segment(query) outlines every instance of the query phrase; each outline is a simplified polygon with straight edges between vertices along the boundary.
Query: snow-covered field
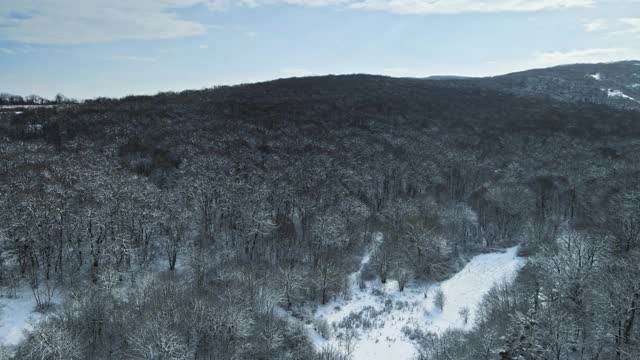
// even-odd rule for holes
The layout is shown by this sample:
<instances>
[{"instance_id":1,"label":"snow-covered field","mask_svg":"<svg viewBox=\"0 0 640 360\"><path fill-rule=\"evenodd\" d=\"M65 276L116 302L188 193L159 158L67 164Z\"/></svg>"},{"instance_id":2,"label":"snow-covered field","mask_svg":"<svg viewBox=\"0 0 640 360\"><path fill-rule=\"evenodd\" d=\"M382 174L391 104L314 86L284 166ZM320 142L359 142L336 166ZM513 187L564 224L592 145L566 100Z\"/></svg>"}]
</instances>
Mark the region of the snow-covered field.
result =
<instances>
[{"instance_id":1,"label":"snow-covered field","mask_svg":"<svg viewBox=\"0 0 640 360\"><path fill-rule=\"evenodd\" d=\"M21 341L24 337L24 331L33 329L31 323L40 319L42 314L35 312L36 303L29 289L19 289L15 298L0 297L0 345L15 345Z\"/></svg>"},{"instance_id":2,"label":"snow-covered field","mask_svg":"<svg viewBox=\"0 0 640 360\"><path fill-rule=\"evenodd\" d=\"M359 290L356 280L358 273L352 275L352 295L350 300L339 300L320 307L315 314L316 322L324 320L330 325L329 340L325 339L312 329L313 336L316 347L321 348L325 346L351 350L354 360L399 359L397 360L411 359L416 353L414 345L402 329L420 329L440 334L449 328L470 329L473 325L477 308L485 294L496 284L502 281L510 281L526 261L516 255L517 246L502 252L479 255L475 257L458 273L451 278L439 284L425 285L412 284L399 293L397 281L389 281L383 286L378 280L369 282L365 290ZM439 288L444 292L445 304L442 311L434 305L434 296ZM469 316L466 324L459 312L464 308L469 309ZM363 260L363 264L370 260L366 255Z\"/></svg>"}]
</instances>

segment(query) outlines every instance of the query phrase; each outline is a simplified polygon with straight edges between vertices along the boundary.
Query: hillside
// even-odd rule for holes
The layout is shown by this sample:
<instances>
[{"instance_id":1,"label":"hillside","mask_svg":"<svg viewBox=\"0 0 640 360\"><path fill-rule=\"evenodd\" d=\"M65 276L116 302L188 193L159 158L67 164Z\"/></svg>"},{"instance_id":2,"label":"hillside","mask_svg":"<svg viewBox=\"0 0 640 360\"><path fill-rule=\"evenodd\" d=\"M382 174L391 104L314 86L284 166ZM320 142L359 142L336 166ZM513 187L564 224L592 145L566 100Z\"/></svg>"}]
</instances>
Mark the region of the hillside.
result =
<instances>
[{"instance_id":1,"label":"hillside","mask_svg":"<svg viewBox=\"0 0 640 360\"><path fill-rule=\"evenodd\" d=\"M351 299L351 274L358 272L366 282L406 282L415 287L445 281L464 267L472 256L519 245L519 255L530 258L512 284L499 284L478 307L474 327L435 335L416 328L401 329L425 358L443 346L458 350L456 359L497 358L500 351L517 356L523 339L543 349L550 340L561 338L560 351L567 356L579 348L584 354L638 354L639 326L627 322L637 291L639 234L629 221L637 217L640 134L640 112L585 102L576 103L503 91L491 86L452 86L448 80L431 81L360 75L297 78L196 91L89 101L62 108L45 108L0 116L0 234L2 241L3 287L33 290L38 310L51 313L14 350L18 359L42 347L43 334L55 334L66 347L60 358L81 359L138 358L249 359L345 359L342 348L316 351L308 328L320 332L328 327L315 317L316 310L333 301ZM362 258L379 233L382 241L365 263ZM620 279L615 289L608 288L610 276ZM529 333L520 321L537 324ZM592 263L576 260L587 253ZM611 333L627 334L613 339Z\"/></svg>"},{"instance_id":2,"label":"hillside","mask_svg":"<svg viewBox=\"0 0 640 360\"><path fill-rule=\"evenodd\" d=\"M610 63L565 65L549 68L531 70L471 81L490 88L500 89L521 95L550 97L556 100L578 102L590 102L608 105L622 109L640 109L640 61L626 61Z\"/></svg>"}]
</instances>

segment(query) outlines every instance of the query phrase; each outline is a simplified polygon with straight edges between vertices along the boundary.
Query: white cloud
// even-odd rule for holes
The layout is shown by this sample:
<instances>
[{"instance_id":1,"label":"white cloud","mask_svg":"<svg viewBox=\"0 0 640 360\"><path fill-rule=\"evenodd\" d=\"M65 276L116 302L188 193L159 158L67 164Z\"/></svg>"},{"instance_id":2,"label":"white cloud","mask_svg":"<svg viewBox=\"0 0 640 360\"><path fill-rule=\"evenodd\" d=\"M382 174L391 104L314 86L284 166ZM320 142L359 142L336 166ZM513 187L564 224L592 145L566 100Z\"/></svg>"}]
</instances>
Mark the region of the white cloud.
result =
<instances>
[{"instance_id":1,"label":"white cloud","mask_svg":"<svg viewBox=\"0 0 640 360\"><path fill-rule=\"evenodd\" d=\"M636 59L640 58L640 48L593 48L589 49L584 49L564 51L539 52L534 54L535 66L551 66L563 64L582 63L588 63L609 62Z\"/></svg>"},{"instance_id":2,"label":"white cloud","mask_svg":"<svg viewBox=\"0 0 640 360\"><path fill-rule=\"evenodd\" d=\"M283 4L313 7L330 6L341 6L356 9L381 10L399 14L414 14L418 15L441 14L453 14L471 12L485 13L494 12L522 12L548 10L578 7L589 7L594 5L597 0L209 0L209 8L220 10L235 6L255 7L272 4Z\"/></svg>"},{"instance_id":3,"label":"white cloud","mask_svg":"<svg viewBox=\"0 0 640 360\"><path fill-rule=\"evenodd\" d=\"M481 13L498 12L520 12L563 9L578 7L589 7L602 0L0 0L0 40L7 40L21 43L44 44L75 44L104 42L128 39L155 39L174 38L204 34L208 27L198 21L182 18L179 14L181 9L200 6L216 11L237 7L253 8L263 6L282 4L296 6L319 7L333 6L343 8L386 11L391 13L424 15L435 14L453 14L471 12Z\"/></svg>"},{"instance_id":4,"label":"white cloud","mask_svg":"<svg viewBox=\"0 0 640 360\"><path fill-rule=\"evenodd\" d=\"M234 6L254 7L258 6L258 0L208 0L206 2L210 10L225 10L230 7L236 5Z\"/></svg>"},{"instance_id":5,"label":"white cloud","mask_svg":"<svg viewBox=\"0 0 640 360\"><path fill-rule=\"evenodd\" d=\"M205 32L205 27L197 22L182 19L175 13L176 9L197 5L202 0L108 0L2 0L0 4L0 39L24 43L45 44L73 44L102 42L125 39L151 39L172 38L202 34Z\"/></svg>"},{"instance_id":6,"label":"white cloud","mask_svg":"<svg viewBox=\"0 0 640 360\"><path fill-rule=\"evenodd\" d=\"M157 59L152 57L134 56L130 55L116 55L118 56L114 56L110 57L110 59L120 61L141 62L153 62L157 61Z\"/></svg>"},{"instance_id":7,"label":"white cloud","mask_svg":"<svg viewBox=\"0 0 640 360\"><path fill-rule=\"evenodd\" d=\"M441 14L452 14L473 12L478 13L505 12L525 12L560 9L578 7L589 7L595 5L595 0L363 0L353 2L349 7L356 8L387 11L399 14L414 14L418 15Z\"/></svg>"},{"instance_id":8,"label":"white cloud","mask_svg":"<svg viewBox=\"0 0 640 360\"><path fill-rule=\"evenodd\" d=\"M609 21L605 19L596 19L584 24L584 27L585 31L589 32L593 32L605 30L609 28Z\"/></svg>"},{"instance_id":9,"label":"white cloud","mask_svg":"<svg viewBox=\"0 0 640 360\"><path fill-rule=\"evenodd\" d=\"M347 5L355 2L357 0L208 0L207 3L209 8L215 10L224 10L234 6L247 7L253 8L265 5L282 4L302 6L313 7L319 7L339 5Z\"/></svg>"},{"instance_id":10,"label":"white cloud","mask_svg":"<svg viewBox=\"0 0 640 360\"><path fill-rule=\"evenodd\" d=\"M621 32L626 33L640 34L640 18L623 18L618 21L627 27L626 29Z\"/></svg>"},{"instance_id":11,"label":"white cloud","mask_svg":"<svg viewBox=\"0 0 640 360\"><path fill-rule=\"evenodd\" d=\"M199 48L202 49L208 49L209 47L209 46L205 44L203 44L199 45Z\"/></svg>"},{"instance_id":12,"label":"white cloud","mask_svg":"<svg viewBox=\"0 0 640 360\"><path fill-rule=\"evenodd\" d=\"M336 5L343 5L348 4L353 2L353 0L280 0L280 2L285 3L291 5L296 5L314 7L318 7ZM266 3L270 0L265 0Z\"/></svg>"},{"instance_id":13,"label":"white cloud","mask_svg":"<svg viewBox=\"0 0 640 360\"><path fill-rule=\"evenodd\" d=\"M5 47L0 48L0 53L8 55L14 55L31 53L35 50L32 46L28 45L23 45L19 46Z\"/></svg>"}]
</instances>

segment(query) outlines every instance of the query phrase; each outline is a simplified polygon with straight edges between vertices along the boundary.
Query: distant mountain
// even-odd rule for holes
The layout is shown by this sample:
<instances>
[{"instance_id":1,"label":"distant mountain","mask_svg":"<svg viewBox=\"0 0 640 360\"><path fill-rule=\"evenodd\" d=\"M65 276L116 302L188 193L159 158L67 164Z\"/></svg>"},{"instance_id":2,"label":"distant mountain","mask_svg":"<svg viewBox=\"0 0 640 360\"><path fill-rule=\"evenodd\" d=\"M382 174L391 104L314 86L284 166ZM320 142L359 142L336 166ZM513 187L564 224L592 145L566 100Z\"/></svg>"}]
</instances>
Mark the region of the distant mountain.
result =
<instances>
[{"instance_id":1,"label":"distant mountain","mask_svg":"<svg viewBox=\"0 0 640 360\"><path fill-rule=\"evenodd\" d=\"M624 62L589 64L577 64L530 70L500 76L478 79L471 79L470 82L484 86L526 96L540 96L549 97L557 100L575 102L590 102L607 105L622 109L635 109L640 110L640 61L624 61Z\"/></svg>"}]
</instances>

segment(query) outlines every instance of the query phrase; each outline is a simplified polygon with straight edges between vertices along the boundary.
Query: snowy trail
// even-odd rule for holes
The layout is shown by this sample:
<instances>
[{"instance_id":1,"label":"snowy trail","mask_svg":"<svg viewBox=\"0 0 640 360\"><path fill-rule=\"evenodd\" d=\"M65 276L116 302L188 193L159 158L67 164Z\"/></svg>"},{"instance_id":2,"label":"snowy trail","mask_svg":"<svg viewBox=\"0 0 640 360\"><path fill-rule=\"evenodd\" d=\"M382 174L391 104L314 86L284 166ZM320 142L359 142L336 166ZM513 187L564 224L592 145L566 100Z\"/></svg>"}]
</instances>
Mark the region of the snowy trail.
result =
<instances>
[{"instance_id":1,"label":"snowy trail","mask_svg":"<svg viewBox=\"0 0 640 360\"><path fill-rule=\"evenodd\" d=\"M315 318L327 320L332 329L330 339L326 340L315 334L314 341L317 347L330 346L344 349L349 346L352 350L353 360L402 359L410 359L416 354L414 345L403 332L403 328L420 329L440 334L450 328L469 330L473 325L477 308L485 294L496 284L502 281L510 281L524 264L526 260L517 256L517 246L503 252L486 254L476 256L457 274L442 283L424 287L413 285L406 288L404 292L399 292L397 282L390 281L384 286L377 281L368 282L366 289L361 291L352 280L352 298L348 300L338 300L321 307L316 311ZM443 312L436 308L433 303L434 293L440 288L445 294L445 304ZM465 307L470 310L469 318L466 324L458 312ZM349 320L355 331L347 331L340 323L344 321L343 325ZM344 340L354 334L358 337L351 341ZM363 266L369 258L364 256ZM377 295L372 293L376 289Z\"/></svg>"}]
</instances>

